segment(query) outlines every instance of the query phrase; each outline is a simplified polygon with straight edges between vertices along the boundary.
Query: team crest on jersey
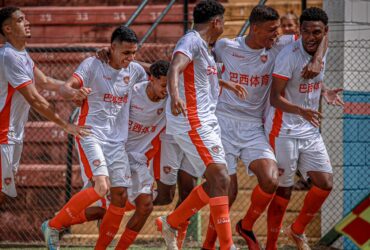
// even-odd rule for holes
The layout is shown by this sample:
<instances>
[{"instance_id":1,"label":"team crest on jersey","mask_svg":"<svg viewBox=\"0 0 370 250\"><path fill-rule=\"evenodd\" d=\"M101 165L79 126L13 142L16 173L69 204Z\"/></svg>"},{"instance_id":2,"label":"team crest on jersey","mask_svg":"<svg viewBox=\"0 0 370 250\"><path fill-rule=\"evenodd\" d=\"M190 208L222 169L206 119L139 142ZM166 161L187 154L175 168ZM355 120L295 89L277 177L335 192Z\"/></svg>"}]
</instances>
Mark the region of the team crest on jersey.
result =
<instances>
[{"instance_id":1,"label":"team crest on jersey","mask_svg":"<svg viewBox=\"0 0 370 250\"><path fill-rule=\"evenodd\" d=\"M219 154L221 151L221 147L217 145L215 147L214 145L211 149L214 153Z\"/></svg>"},{"instance_id":2,"label":"team crest on jersey","mask_svg":"<svg viewBox=\"0 0 370 250\"><path fill-rule=\"evenodd\" d=\"M93 165L96 167L100 166L101 161L98 159L97 159L93 161Z\"/></svg>"},{"instance_id":3,"label":"team crest on jersey","mask_svg":"<svg viewBox=\"0 0 370 250\"><path fill-rule=\"evenodd\" d=\"M10 178L6 178L5 177L4 182L6 185L10 185L12 181L13 180L9 177Z\"/></svg>"},{"instance_id":4,"label":"team crest on jersey","mask_svg":"<svg viewBox=\"0 0 370 250\"><path fill-rule=\"evenodd\" d=\"M168 174L172 172L172 167L168 166L164 166L163 168L163 172L166 174Z\"/></svg>"},{"instance_id":5,"label":"team crest on jersey","mask_svg":"<svg viewBox=\"0 0 370 250\"><path fill-rule=\"evenodd\" d=\"M264 63L268 60L268 55L266 54L264 54L260 56L260 60Z\"/></svg>"},{"instance_id":6,"label":"team crest on jersey","mask_svg":"<svg viewBox=\"0 0 370 250\"><path fill-rule=\"evenodd\" d=\"M159 115L163 113L163 108L159 108L158 110L157 108L157 115Z\"/></svg>"},{"instance_id":7,"label":"team crest on jersey","mask_svg":"<svg viewBox=\"0 0 370 250\"><path fill-rule=\"evenodd\" d=\"M124 78L123 76L123 80L125 84L128 84L130 80L130 77L129 76L125 76Z\"/></svg>"}]
</instances>

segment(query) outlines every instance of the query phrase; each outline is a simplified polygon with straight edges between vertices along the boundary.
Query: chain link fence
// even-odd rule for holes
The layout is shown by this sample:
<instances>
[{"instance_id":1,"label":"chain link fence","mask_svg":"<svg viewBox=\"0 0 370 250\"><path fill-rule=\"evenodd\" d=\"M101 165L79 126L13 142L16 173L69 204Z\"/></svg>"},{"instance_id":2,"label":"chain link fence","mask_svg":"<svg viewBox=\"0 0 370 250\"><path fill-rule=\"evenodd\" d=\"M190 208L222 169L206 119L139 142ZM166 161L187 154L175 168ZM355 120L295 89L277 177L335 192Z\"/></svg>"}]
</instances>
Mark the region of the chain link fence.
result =
<instances>
[{"instance_id":1,"label":"chain link fence","mask_svg":"<svg viewBox=\"0 0 370 250\"><path fill-rule=\"evenodd\" d=\"M369 64L370 52L370 41L331 42L326 71L326 86L331 87L345 88L343 97L346 104L344 108L330 106L323 102L321 108L325 116L321 129L334 169L334 190L320 212L309 225L306 232L310 242L314 244L338 222L355 204L369 193L370 117L369 118L370 89L368 80L370 72ZM31 110L26 128L26 133L20 167L16 179L18 197L14 199L8 198L0 208L0 246L19 246L42 245L43 241L40 229L42 221L52 217L74 193L78 192L82 186L77 154L73 141L58 127ZM84 58L95 54L95 48L62 48L30 48L31 56L39 68L47 75L59 79L66 80L73 72ZM257 185L257 179L246 175L244 166L238 167L239 193L231 211L232 229L236 222L244 216L249 205L252 189ZM64 235L61 242L63 246L93 246L98 236L98 229L95 222L88 222L84 224L72 226ZM156 207L135 243L146 247L150 246L165 247L153 224L155 218L172 210L175 205L175 201L170 206ZM284 226L290 225L297 216L302 206L304 197L311 184L300 180L297 175L297 183L284 220ZM140 50L137 56L138 60L150 63L158 59L170 59L174 44L145 44ZM208 225L209 212L207 208L200 212L189 229L190 238L185 243L186 247L200 247ZM70 119L71 114L75 107L72 103L57 96L54 92L42 91L43 96L54 106L56 112L66 120ZM255 232L263 245L266 240L266 212L255 224ZM337 247L347 249L355 249L352 244L338 242ZM118 236L119 236L132 212L125 214ZM290 244L282 234L278 245ZM241 238L234 234L234 239L241 247L244 243Z\"/></svg>"}]
</instances>

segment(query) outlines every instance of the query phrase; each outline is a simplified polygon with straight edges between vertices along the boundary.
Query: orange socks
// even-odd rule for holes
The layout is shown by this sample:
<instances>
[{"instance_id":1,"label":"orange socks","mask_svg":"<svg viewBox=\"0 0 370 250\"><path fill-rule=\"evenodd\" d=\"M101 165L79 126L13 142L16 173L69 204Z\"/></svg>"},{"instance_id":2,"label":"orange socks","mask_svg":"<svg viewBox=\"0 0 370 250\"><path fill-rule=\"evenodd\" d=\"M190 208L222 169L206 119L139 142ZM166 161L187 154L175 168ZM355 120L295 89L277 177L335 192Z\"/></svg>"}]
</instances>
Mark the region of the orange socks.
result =
<instances>
[{"instance_id":1,"label":"orange socks","mask_svg":"<svg viewBox=\"0 0 370 250\"><path fill-rule=\"evenodd\" d=\"M99 237L96 244L95 248L96 250L105 249L107 248L113 239L116 234L118 230L123 216L125 211L125 208L117 207L111 204L110 204L106 213L102 221L99 232Z\"/></svg>"},{"instance_id":2,"label":"orange socks","mask_svg":"<svg viewBox=\"0 0 370 250\"><path fill-rule=\"evenodd\" d=\"M322 205L330 193L330 191L324 190L321 189L315 186L312 186L312 187L307 194L305 198L303 206L297 218L293 224L292 225L292 231L297 234L303 234L306 227L308 225Z\"/></svg>"},{"instance_id":3,"label":"orange socks","mask_svg":"<svg viewBox=\"0 0 370 250\"><path fill-rule=\"evenodd\" d=\"M85 208L81 213L71 220L69 224L72 225L81 224L87 221L87 220L85 212Z\"/></svg>"},{"instance_id":4,"label":"orange socks","mask_svg":"<svg viewBox=\"0 0 370 250\"><path fill-rule=\"evenodd\" d=\"M209 200L210 210L216 230L219 239L220 247L221 250L229 250L232 245L233 245L231 227L229 215L228 196L220 196L222 197L218 197L210 198Z\"/></svg>"},{"instance_id":5,"label":"orange socks","mask_svg":"<svg viewBox=\"0 0 370 250\"><path fill-rule=\"evenodd\" d=\"M191 222L187 221L179 225L178 229L177 242L178 249L182 250L183 243L187 233L187 229L190 223Z\"/></svg>"},{"instance_id":6,"label":"orange socks","mask_svg":"<svg viewBox=\"0 0 370 250\"><path fill-rule=\"evenodd\" d=\"M277 243L279 235L282 225L283 218L289 202L290 201L286 199L277 195L275 195L270 204L268 209L267 222L267 229L268 227L267 237L266 250L277 250Z\"/></svg>"},{"instance_id":7,"label":"orange socks","mask_svg":"<svg viewBox=\"0 0 370 250\"><path fill-rule=\"evenodd\" d=\"M242 221L242 228L245 230L252 231L252 228L255 222L260 216L264 211L270 202L274 195L275 194L269 194L265 192L261 189L259 185L257 185L254 189L251 196L251 204L246 215L245 216Z\"/></svg>"},{"instance_id":8,"label":"orange socks","mask_svg":"<svg viewBox=\"0 0 370 250\"><path fill-rule=\"evenodd\" d=\"M59 230L70 225L71 225L71 221L78 217L81 212L90 205L101 198L96 192L93 187L81 191L74 195L61 210L54 218L49 221L49 226Z\"/></svg>"},{"instance_id":9,"label":"orange socks","mask_svg":"<svg viewBox=\"0 0 370 250\"><path fill-rule=\"evenodd\" d=\"M186 199L182 202L180 206L175 209L172 213L168 215L167 220L168 224L172 227L177 229L179 226L181 224L188 220L191 216L198 212L202 207L209 203L209 197L201 185L200 185L195 188L192 191Z\"/></svg>"},{"instance_id":10,"label":"orange socks","mask_svg":"<svg viewBox=\"0 0 370 250\"><path fill-rule=\"evenodd\" d=\"M207 230L206 237L202 248L205 249L211 250L215 249L215 244L217 239L217 235L213 220L212 215L210 214L208 227Z\"/></svg>"},{"instance_id":11,"label":"orange socks","mask_svg":"<svg viewBox=\"0 0 370 250\"><path fill-rule=\"evenodd\" d=\"M122 234L120 239L115 249L118 250L124 250L128 249L130 245L134 242L138 234L138 232L136 232L126 227L126 228L123 234Z\"/></svg>"}]
</instances>

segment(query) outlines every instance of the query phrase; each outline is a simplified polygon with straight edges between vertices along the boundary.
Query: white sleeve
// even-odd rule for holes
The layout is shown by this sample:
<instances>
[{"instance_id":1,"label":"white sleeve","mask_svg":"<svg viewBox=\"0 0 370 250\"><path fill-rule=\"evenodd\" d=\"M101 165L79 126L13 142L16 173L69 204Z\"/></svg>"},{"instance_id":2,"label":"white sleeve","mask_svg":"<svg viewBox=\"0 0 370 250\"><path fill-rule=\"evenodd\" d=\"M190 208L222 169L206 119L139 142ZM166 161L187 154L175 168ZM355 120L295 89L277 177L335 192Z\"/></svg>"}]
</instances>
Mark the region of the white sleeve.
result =
<instances>
[{"instance_id":1,"label":"white sleeve","mask_svg":"<svg viewBox=\"0 0 370 250\"><path fill-rule=\"evenodd\" d=\"M193 60L193 56L195 56L198 52L197 45L197 41L194 41L191 36L187 35L186 35L180 39L177 44L174 50L173 55L174 55L177 53L181 53L185 55L191 60Z\"/></svg>"},{"instance_id":2,"label":"white sleeve","mask_svg":"<svg viewBox=\"0 0 370 250\"><path fill-rule=\"evenodd\" d=\"M227 45L227 39L225 38L217 41L215 45L213 50L214 52L215 57L215 61L219 63L222 63L223 57L222 59L222 54L224 51Z\"/></svg>"},{"instance_id":3,"label":"white sleeve","mask_svg":"<svg viewBox=\"0 0 370 250\"><path fill-rule=\"evenodd\" d=\"M89 81L91 73L92 71L93 73L94 69L92 69L92 65L95 59L95 57L91 57L87 58L81 63L73 74L73 78L74 76L79 82L81 87L86 85Z\"/></svg>"},{"instance_id":4,"label":"white sleeve","mask_svg":"<svg viewBox=\"0 0 370 250\"><path fill-rule=\"evenodd\" d=\"M137 81L135 82L143 82L148 81L148 76L144 68L139 64L137 64Z\"/></svg>"},{"instance_id":5,"label":"white sleeve","mask_svg":"<svg viewBox=\"0 0 370 250\"><path fill-rule=\"evenodd\" d=\"M275 60L275 64L273 72L273 77L279 78L284 80L288 80L292 78L295 63L296 59L295 61L294 53L291 48L285 48L280 52Z\"/></svg>"},{"instance_id":6,"label":"white sleeve","mask_svg":"<svg viewBox=\"0 0 370 250\"><path fill-rule=\"evenodd\" d=\"M18 58L10 53L7 53L4 58L5 62L3 65L4 65L4 72L7 79L9 83L13 88L18 89L19 89L28 85L32 83L33 81L32 76L29 75L26 70L26 66L23 62L21 58ZM32 69L33 67L33 63L31 60L32 64Z\"/></svg>"}]
</instances>

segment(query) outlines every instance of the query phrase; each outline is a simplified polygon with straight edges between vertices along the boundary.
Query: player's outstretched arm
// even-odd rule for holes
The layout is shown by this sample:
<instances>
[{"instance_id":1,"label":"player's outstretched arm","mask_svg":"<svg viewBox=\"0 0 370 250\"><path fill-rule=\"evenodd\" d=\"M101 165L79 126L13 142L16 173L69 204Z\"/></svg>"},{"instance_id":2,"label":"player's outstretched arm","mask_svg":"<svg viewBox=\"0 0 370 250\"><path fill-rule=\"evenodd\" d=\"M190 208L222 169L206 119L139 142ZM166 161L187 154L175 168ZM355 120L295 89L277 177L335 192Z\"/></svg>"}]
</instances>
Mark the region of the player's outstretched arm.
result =
<instances>
[{"instance_id":1,"label":"player's outstretched arm","mask_svg":"<svg viewBox=\"0 0 370 250\"><path fill-rule=\"evenodd\" d=\"M284 112L296 114L301 116L308 121L315 127L319 127L322 116L320 112L314 110L308 109L303 108L290 102L285 98L284 98L282 94L285 89L287 84L287 80L281 79L282 78L273 77L270 95L270 104L274 107Z\"/></svg>"},{"instance_id":2,"label":"player's outstretched arm","mask_svg":"<svg viewBox=\"0 0 370 250\"><path fill-rule=\"evenodd\" d=\"M226 81L222 79L219 79L219 82L220 86L232 91L235 95L237 95L240 99L245 100L247 97L248 93L247 91L241 84L232 82L230 81Z\"/></svg>"},{"instance_id":3,"label":"player's outstretched arm","mask_svg":"<svg viewBox=\"0 0 370 250\"><path fill-rule=\"evenodd\" d=\"M87 96L91 93L91 89L81 86L80 82L76 78L72 76L61 86L59 90L59 94L64 98L68 100L72 100L76 102L79 102L87 98Z\"/></svg>"},{"instance_id":4,"label":"player's outstretched arm","mask_svg":"<svg viewBox=\"0 0 370 250\"><path fill-rule=\"evenodd\" d=\"M44 90L48 90L58 92L60 88L65 82L51 77L46 76L37 66L36 68L35 66L34 71L35 82L37 86Z\"/></svg>"},{"instance_id":5,"label":"player's outstretched arm","mask_svg":"<svg viewBox=\"0 0 370 250\"><path fill-rule=\"evenodd\" d=\"M321 71L323 66L322 62L328 47L328 35L325 35L318 48L315 54L312 58L309 64L306 65L301 72L302 78L307 79L311 79L317 76Z\"/></svg>"},{"instance_id":6,"label":"player's outstretched arm","mask_svg":"<svg viewBox=\"0 0 370 250\"><path fill-rule=\"evenodd\" d=\"M179 79L179 75L183 72L190 62L190 60L188 57L181 53L176 53L173 58L170 65L168 73L168 83L169 91L171 98L171 110L172 114L176 116L180 114L181 112L184 116L188 115L186 113L186 109L185 104L179 95L178 85Z\"/></svg>"},{"instance_id":7,"label":"player's outstretched arm","mask_svg":"<svg viewBox=\"0 0 370 250\"><path fill-rule=\"evenodd\" d=\"M66 132L78 137L82 137L86 136L90 134L90 129L87 127L80 127L73 124L70 124L63 120L58 114L54 112L53 108L47 100L38 93L34 84L30 84L18 90L23 96L26 100L31 106L33 108L40 114L49 120L55 123L66 131Z\"/></svg>"}]
</instances>

